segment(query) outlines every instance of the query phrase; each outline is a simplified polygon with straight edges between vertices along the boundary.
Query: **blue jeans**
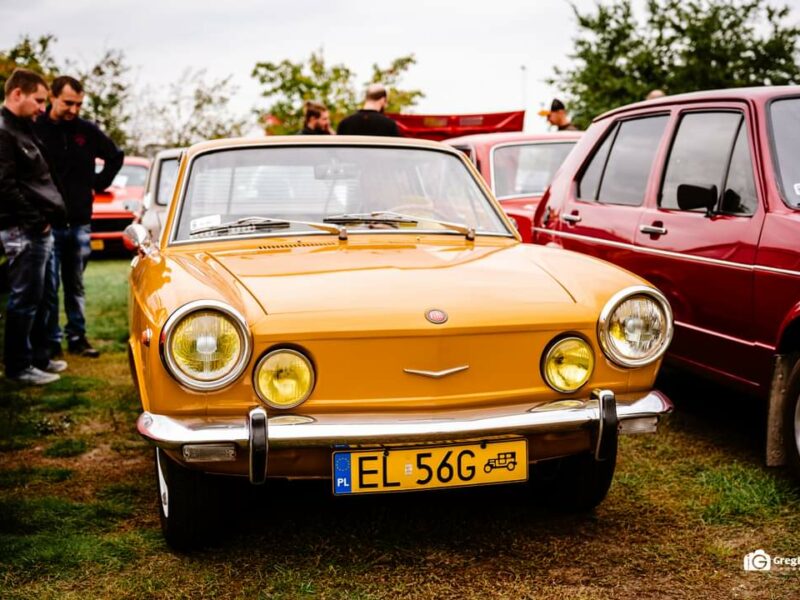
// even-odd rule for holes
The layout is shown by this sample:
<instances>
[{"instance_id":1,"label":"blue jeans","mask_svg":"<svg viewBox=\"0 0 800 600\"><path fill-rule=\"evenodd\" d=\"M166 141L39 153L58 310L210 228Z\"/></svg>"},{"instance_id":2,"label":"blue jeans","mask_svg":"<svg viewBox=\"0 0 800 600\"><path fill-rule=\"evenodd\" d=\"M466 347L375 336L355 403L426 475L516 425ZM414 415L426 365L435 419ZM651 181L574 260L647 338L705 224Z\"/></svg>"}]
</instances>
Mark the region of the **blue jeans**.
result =
<instances>
[{"instance_id":1,"label":"blue jeans","mask_svg":"<svg viewBox=\"0 0 800 600\"><path fill-rule=\"evenodd\" d=\"M35 234L24 231L17 227L0 230L0 236L8 261L10 294L8 298L4 348L6 376L13 377L31 365L43 367L48 364L49 354L47 335L48 305L42 300L51 293L52 273L53 237L51 233Z\"/></svg>"},{"instance_id":2,"label":"blue jeans","mask_svg":"<svg viewBox=\"0 0 800 600\"><path fill-rule=\"evenodd\" d=\"M67 321L64 332L68 340L86 336L85 311L85 294L83 276L91 251L90 240L90 225L78 225L53 229L54 243L52 278L53 282L49 289L50 293L45 299L49 306L49 317L47 325L48 339L51 343L61 343L62 334L59 324L59 315L58 298L59 282L63 283L64 305Z\"/></svg>"}]
</instances>

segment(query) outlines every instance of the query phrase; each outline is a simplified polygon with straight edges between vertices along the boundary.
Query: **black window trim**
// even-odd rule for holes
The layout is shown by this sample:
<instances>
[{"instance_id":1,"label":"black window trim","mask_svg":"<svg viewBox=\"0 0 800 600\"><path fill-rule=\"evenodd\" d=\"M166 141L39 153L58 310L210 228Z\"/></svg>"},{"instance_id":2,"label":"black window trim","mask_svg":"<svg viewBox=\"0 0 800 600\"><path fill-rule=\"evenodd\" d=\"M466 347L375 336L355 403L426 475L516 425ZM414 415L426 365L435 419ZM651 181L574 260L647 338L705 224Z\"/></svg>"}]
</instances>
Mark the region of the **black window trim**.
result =
<instances>
[{"instance_id":1,"label":"black window trim","mask_svg":"<svg viewBox=\"0 0 800 600\"><path fill-rule=\"evenodd\" d=\"M745 108L707 106L699 107L694 106L681 109L677 112L675 124L672 128L668 151L662 164L658 189L656 197L656 208L660 211L667 211L671 213L694 214L706 217L706 213L684 210L677 208L667 208L661 206L664 185L667 171L676 139L683 119L686 115L702 113L739 113L740 120L731 142L724 171L724 176L720 184L713 214L732 217L751 218L758 212L757 210L750 214L744 214L724 212L720 210L722 201L737 140L742 127L747 125L747 116ZM754 186L756 193L756 206L760 204L757 181L753 172L753 154L751 151L751 175L753 175ZM745 126L746 139L748 143L748 152L750 149L750 136Z\"/></svg>"},{"instance_id":2,"label":"black window trim","mask_svg":"<svg viewBox=\"0 0 800 600\"><path fill-rule=\"evenodd\" d=\"M623 122L660 117L666 117L665 132L674 113L668 106L659 110L649 113L638 113L631 115L622 116L613 121L601 138L592 148L578 171L577 175L574 179L576 186L575 200L581 201L586 203L599 204L611 206L627 206L633 208L641 208L647 201L646 196L643 200L642 204L634 206L621 203L601 202L597 199L602 185L610 156L616 142L616 138ZM611 145L605 159L600 176L595 194L593 199L580 198L579 194L581 181L592 160L602 145L612 135ZM649 181L653 174L652 165L647 180ZM659 145L663 143L663 133Z\"/></svg>"},{"instance_id":3,"label":"black window trim","mask_svg":"<svg viewBox=\"0 0 800 600\"><path fill-rule=\"evenodd\" d=\"M800 204L794 205L789 202L783 188L782 180L783 180L778 159L777 149L775 142L774 122L772 116L772 104L779 101L792 100L800 100L800 95L796 94L786 94L788 95L776 96L769 99L766 104L768 140L771 157L770 157L773 169L777 179L775 183L777 189L780 197L784 204L789 208L796 211L800 211Z\"/></svg>"}]
</instances>

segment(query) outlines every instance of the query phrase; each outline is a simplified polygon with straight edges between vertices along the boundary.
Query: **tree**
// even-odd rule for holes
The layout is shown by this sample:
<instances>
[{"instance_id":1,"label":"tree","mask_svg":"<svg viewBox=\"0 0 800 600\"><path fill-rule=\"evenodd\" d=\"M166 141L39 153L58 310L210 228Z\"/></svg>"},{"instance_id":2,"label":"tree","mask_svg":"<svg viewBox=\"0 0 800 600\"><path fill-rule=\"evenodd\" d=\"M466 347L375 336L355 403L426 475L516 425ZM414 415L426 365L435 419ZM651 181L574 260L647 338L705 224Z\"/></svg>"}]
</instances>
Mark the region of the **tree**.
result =
<instances>
[{"instance_id":1,"label":"tree","mask_svg":"<svg viewBox=\"0 0 800 600\"><path fill-rule=\"evenodd\" d=\"M238 89L232 83L230 76L222 79L207 81L205 69L192 70L186 69L180 78L168 86L165 95L151 100L143 107L143 114L147 123L134 123L141 129L142 139L138 139L142 151L149 152L171 147L184 147L205 140L241 136L248 122L243 116L232 114L229 104Z\"/></svg>"},{"instance_id":2,"label":"tree","mask_svg":"<svg viewBox=\"0 0 800 600\"><path fill-rule=\"evenodd\" d=\"M127 151L131 151L129 131L126 127L131 118L130 107L131 93L127 75L130 70L122 51L113 49L106 51L96 63L87 69L77 69L76 78L82 82L85 92L83 112L81 116L96 123L115 143Z\"/></svg>"},{"instance_id":3,"label":"tree","mask_svg":"<svg viewBox=\"0 0 800 600\"><path fill-rule=\"evenodd\" d=\"M56 39L53 35L49 34L35 39L25 36L13 47L6 51L0 51L0 101L4 100L4 84L15 68L26 68L39 73L49 80L55 76L58 70L55 60L51 52L51 48Z\"/></svg>"},{"instance_id":4,"label":"tree","mask_svg":"<svg viewBox=\"0 0 800 600\"><path fill-rule=\"evenodd\" d=\"M296 133L303 127L303 107L306 100L320 101L329 108L331 120L335 124L358 107L362 94L353 84L354 72L342 63L327 67L321 50L311 54L307 62L293 62L287 59L280 62L258 62L251 73L264 87L262 96L273 101L268 108L258 112L268 134ZM397 87L401 77L416 61L412 54L395 59L386 69L381 69L377 64L373 65L370 83L381 82L389 89L389 112L397 112L414 105L424 94L418 90L402 90Z\"/></svg>"},{"instance_id":5,"label":"tree","mask_svg":"<svg viewBox=\"0 0 800 600\"><path fill-rule=\"evenodd\" d=\"M596 12L583 14L573 5L579 28L573 55L575 66L567 69L555 68L556 76L547 82L559 86L567 96L574 123L584 127L597 115L621 105L642 100L650 90L660 88L670 94L709 89L749 86L791 84L800 80L798 61L798 42L800 27L783 25L790 12L788 7L774 7L761 0L647 0L644 19L638 21L632 7L632 0L615 0L606 4L598 4Z\"/></svg>"}]
</instances>

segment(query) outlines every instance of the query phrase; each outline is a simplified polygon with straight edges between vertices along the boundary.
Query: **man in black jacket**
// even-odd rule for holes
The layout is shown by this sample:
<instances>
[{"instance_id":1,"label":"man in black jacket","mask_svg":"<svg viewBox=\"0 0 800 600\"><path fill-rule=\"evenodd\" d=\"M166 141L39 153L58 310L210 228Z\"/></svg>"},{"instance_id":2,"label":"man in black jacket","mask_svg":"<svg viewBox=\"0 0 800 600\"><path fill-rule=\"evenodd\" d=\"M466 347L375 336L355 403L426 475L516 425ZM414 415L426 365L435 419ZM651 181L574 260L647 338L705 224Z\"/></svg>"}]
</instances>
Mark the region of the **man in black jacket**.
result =
<instances>
[{"instance_id":1,"label":"man in black jacket","mask_svg":"<svg viewBox=\"0 0 800 600\"><path fill-rule=\"evenodd\" d=\"M51 174L45 151L32 129L33 121L43 112L47 98L47 86L43 78L32 71L17 68L5 82L5 98L0 116L0 237L8 260L10 291L8 299L4 348L5 376L21 383L40 385L59 380L57 373L67 368L66 361L50 360L46 334L47 306L42 300L52 280L50 272L53 244L52 227L64 225L66 214L62 196Z\"/></svg>"},{"instance_id":2,"label":"man in black jacket","mask_svg":"<svg viewBox=\"0 0 800 600\"><path fill-rule=\"evenodd\" d=\"M84 273L91 251L90 243L93 191L102 191L109 187L123 164L123 152L93 123L78 117L84 96L83 84L71 77L62 75L53 81L51 89L51 104L46 114L36 120L35 129L50 154L56 176L63 185L68 222L64 228L54 228L55 249L54 292L46 300L51 306L48 332L52 356L61 355L62 332L59 326L58 296L59 270L64 289L64 305L67 321L64 331L70 352L95 359L100 353L86 340ZM104 161L102 170L95 174L95 163L98 158Z\"/></svg>"},{"instance_id":3,"label":"man in black jacket","mask_svg":"<svg viewBox=\"0 0 800 600\"><path fill-rule=\"evenodd\" d=\"M388 101L387 89L381 84L371 84L367 90L365 101L362 109L342 120L337 129L337 133L343 135L400 136L399 130L395 121L383 114Z\"/></svg>"}]
</instances>

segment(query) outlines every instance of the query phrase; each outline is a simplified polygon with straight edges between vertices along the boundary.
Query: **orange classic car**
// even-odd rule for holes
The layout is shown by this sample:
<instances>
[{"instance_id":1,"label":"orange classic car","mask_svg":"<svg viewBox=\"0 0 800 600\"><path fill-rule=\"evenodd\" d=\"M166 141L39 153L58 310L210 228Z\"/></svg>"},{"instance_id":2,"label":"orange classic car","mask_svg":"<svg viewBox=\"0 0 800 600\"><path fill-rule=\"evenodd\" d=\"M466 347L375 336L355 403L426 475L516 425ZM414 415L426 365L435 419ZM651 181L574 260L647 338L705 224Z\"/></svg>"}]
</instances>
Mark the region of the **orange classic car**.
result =
<instances>
[{"instance_id":1,"label":"orange classic car","mask_svg":"<svg viewBox=\"0 0 800 600\"><path fill-rule=\"evenodd\" d=\"M181 156L175 192L159 241L151 240L142 224L129 225L125 235L137 249L130 276L130 359L143 410L137 422L139 432L155 445L155 483L163 532L172 547L184 549L203 544L224 508L225 475L239 476L259 485L269 478L327 478L335 495L412 491L529 481L538 497L565 509L590 510L605 498L615 467L619 434L654 432L660 416L672 410L670 401L652 386L672 333L671 309L659 291L628 272L589 256L521 243L518 233L468 159L460 151L436 142L383 138L310 136L209 142L193 146Z\"/></svg>"}]
</instances>

